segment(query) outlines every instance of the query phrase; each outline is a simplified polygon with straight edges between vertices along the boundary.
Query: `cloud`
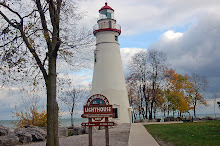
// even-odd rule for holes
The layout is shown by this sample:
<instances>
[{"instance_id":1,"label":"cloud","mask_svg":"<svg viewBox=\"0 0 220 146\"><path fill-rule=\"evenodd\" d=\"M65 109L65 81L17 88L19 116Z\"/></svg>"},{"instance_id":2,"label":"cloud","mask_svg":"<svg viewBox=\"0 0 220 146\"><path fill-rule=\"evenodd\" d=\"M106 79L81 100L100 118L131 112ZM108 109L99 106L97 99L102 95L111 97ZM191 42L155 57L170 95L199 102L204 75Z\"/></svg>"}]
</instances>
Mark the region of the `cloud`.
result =
<instances>
[{"instance_id":1,"label":"cloud","mask_svg":"<svg viewBox=\"0 0 220 146\"><path fill-rule=\"evenodd\" d=\"M220 15L216 14L206 15L200 18L197 23L190 26L188 30L184 33L176 32L170 30L161 35L160 39L149 47L150 49L155 48L163 51L167 53L168 59L169 64L170 63L171 67L177 70L177 72L185 74L185 73L190 74L194 72L203 75L207 76L210 83L210 89L214 89L220 91L218 85L220 81L220 56L219 58L220 51L220 27L219 29L220 21Z\"/></svg>"},{"instance_id":2,"label":"cloud","mask_svg":"<svg viewBox=\"0 0 220 146\"><path fill-rule=\"evenodd\" d=\"M174 30L170 30L166 32L162 35L161 39L164 39L166 41L172 40L171 41L175 39L176 40L182 37L183 35L183 33L177 32L172 31Z\"/></svg>"},{"instance_id":3,"label":"cloud","mask_svg":"<svg viewBox=\"0 0 220 146\"><path fill-rule=\"evenodd\" d=\"M213 13L217 13L220 8L220 0L208 0L210 1L202 0L203 1L197 0L188 0L184 1L170 0L169 1L163 0L154 1L150 0L129 0L123 1L113 0L109 2L108 1L108 5L112 7L115 11L115 17L118 22L122 27L123 31L123 35L131 35L150 31L155 30L161 30L173 27L182 26L195 22L197 18L207 14ZM92 1L81 1L79 4L79 8L83 11L87 11L84 22L87 26L92 28L91 26L95 25L98 17L99 16L98 11L103 5L104 7L104 2L100 2L99 0L94 0Z\"/></svg>"},{"instance_id":4,"label":"cloud","mask_svg":"<svg viewBox=\"0 0 220 146\"><path fill-rule=\"evenodd\" d=\"M18 92L17 90L4 89L0 89L0 120L11 119L12 119L12 111L14 111L15 105L18 105L19 104L19 100L20 100L19 96L21 96Z\"/></svg>"},{"instance_id":5,"label":"cloud","mask_svg":"<svg viewBox=\"0 0 220 146\"><path fill-rule=\"evenodd\" d=\"M121 48L120 50L122 63L123 67L124 74L127 74L128 72L128 67L127 69L128 65L128 64L134 54L139 53L137 52L145 51L144 49L140 48Z\"/></svg>"}]
</instances>

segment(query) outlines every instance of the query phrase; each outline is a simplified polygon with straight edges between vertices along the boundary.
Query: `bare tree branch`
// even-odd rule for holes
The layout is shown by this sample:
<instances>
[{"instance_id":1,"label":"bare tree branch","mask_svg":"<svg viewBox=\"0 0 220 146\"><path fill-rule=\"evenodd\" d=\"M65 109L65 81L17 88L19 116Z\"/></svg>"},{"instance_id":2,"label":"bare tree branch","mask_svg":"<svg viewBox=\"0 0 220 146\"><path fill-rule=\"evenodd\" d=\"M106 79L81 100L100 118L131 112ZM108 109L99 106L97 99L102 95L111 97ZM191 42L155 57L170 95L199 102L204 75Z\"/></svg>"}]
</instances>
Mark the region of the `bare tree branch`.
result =
<instances>
[{"instance_id":1,"label":"bare tree branch","mask_svg":"<svg viewBox=\"0 0 220 146\"><path fill-rule=\"evenodd\" d=\"M16 37L12 39L12 40L8 42L3 45L0 46L0 48L3 47L4 47L11 43L17 39L23 37L21 36L16 36Z\"/></svg>"},{"instance_id":2,"label":"bare tree branch","mask_svg":"<svg viewBox=\"0 0 220 146\"><path fill-rule=\"evenodd\" d=\"M9 24L15 28L17 28L18 30L19 24L16 20L12 19L15 21L13 23L11 19L10 21L9 18L5 15L1 12L3 11L0 11L0 15L2 15L2 16Z\"/></svg>"},{"instance_id":3,"label":"bare tree branch","mask_svg":"<svg viewBox=\"0 0 220 146\"><path fill-rule=\"evenodd\" d=\"M10 11L15 14L22 20L22 18L19 13L13 10L3 2L0 2L0 5L4 6L6 8Z\"/></svg>"},{"instance_id":4,"label":"bare tree branch","mask_svg":"<svg viewBox=\"0 0 220 146\"><path fill-rule=\"evenodd\" d=\"M46 22L46 17L45 19L44 10L43 12L40 0L36 0L36 4L37 4L38 11L40 14L42 27L44 31L44 37L47 43L48 48L50 51L52 47L49 33Z\"/></svg>"}]
</instances>

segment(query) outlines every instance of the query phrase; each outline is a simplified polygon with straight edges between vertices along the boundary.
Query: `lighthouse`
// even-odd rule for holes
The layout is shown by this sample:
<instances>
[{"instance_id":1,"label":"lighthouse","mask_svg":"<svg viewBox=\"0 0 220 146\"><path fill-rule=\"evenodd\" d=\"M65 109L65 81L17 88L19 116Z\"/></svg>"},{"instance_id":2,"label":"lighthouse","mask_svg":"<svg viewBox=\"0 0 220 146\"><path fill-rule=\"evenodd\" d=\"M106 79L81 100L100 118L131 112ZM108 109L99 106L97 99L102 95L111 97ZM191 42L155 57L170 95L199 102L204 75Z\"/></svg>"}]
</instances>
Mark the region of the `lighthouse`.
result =
<instances>
[{"instance_id":1,"label":"lighthouse","mask_svg":"<svg viewBox=\"0 0 220 146\"><path fill-rule=\"evenodd\" d=\"M119 45L118 38L121 33L121 26L116 23L116 19L114 17L114 11L106 2L104 6L99 10L99 17L96 24L93 28L93 32L96 38L96 48L94 52L94 68L92 84L92 88L91 95L97 94L101 94L108 98L111 105L113 105L113 112L115 113L115 117L111 120L118 123L131 123L131 109L129 105L128 97L127 92L123 70L121 59L120 50Z\"/></svg>"}]
</instances>

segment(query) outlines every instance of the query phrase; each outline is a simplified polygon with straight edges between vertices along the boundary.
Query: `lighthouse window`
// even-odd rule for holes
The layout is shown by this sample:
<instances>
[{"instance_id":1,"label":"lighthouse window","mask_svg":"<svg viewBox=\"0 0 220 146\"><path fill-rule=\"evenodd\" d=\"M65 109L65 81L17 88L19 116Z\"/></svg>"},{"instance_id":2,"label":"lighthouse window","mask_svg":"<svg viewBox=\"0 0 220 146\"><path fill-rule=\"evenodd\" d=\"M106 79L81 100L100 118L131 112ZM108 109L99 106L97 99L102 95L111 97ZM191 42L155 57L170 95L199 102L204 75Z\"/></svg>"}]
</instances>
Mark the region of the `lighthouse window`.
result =
<instances>
[{"instance_id":1,"label":"lighthouse window","mask_svg":"<svg viewBox=\"0 0 220 146\"><path fill-rule=\"evenodd\" d=\"M108 12L107 14L107 18L111 18L111 13Z\"/></svg>"},{"instance_id":2,"label":"lighthouse window","mask_svg":"<svg viewBox=\"0 0 220 146\"><path fill-rule=\"evenodd\" d=\"M111 10L107 9L107 18L114 19L114 12Z\"/></svg>"},{"instance_id":3,"label":"lighthouse window","mask_svg":"<svg viewBox=\"0 0 220 146\"><path fill-rule=\"evenodd\" d=\"M104 19L107 18L107 10L105 9L101 11L100 14L100 19Z\"/></svg>"},{"instance_id":4,"label":"lighthouse window","mask_svg":"<svg viewBox=\"0 0 220 146\"><path fill-rule=\"evenodd\" d=\"M115 41L118 41L118 36L115 36Z\"/></svg>"},{"instance_id":5,"label":"lighthouse window","mask_svg":"<svg viewBox=\"0 0 220 146\"><path fill-rule=\"evenodd\" d=\"M112 118L118 118L118 109L117 108L113 108L113 113L116 115Z\"/></svg>"}]
</instances>

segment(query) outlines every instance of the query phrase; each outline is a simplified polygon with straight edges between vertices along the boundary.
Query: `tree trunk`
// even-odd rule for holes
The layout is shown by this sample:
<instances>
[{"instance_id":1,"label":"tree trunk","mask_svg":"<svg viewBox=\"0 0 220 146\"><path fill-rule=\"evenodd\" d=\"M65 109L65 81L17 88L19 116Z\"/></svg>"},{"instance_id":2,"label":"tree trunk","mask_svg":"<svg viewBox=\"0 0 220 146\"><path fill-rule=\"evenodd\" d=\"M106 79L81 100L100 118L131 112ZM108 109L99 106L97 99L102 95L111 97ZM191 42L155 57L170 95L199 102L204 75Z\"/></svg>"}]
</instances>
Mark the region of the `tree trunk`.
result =
<instances>
[{"instance_id":1,"label":"tree trunk","mask_svg":"<svg viewBox=\"0 0 220 146\"><path fill-rule=\"evenodd\" d=\"M152 120L152 116L153 106L153 100L151 103L149 118L149 120Z\"/></svg>"},{"instance_id":2,"label":"tree trunk","mask_svg":"<svg viewBox=\"0 0 220 146\"><path fill-rule=\"evenodd\" d=\"M140 117L141 114L139 110L139 119L141 123L141 115Z\"/></svg>"},{"instance_id":3,"label":"tree trunk","mask_svg":"<svg viewBox=\"0 0 220 146\"><path fill-rule=\"evenodd\" d=\"M148 119L148 103L146 103L146 111L145 118Z\"/></svg>"},{"instance_id":4,"label":"tree trunk","mask_svg":"<svg viewBox=\"0 0 220 146\"><path fill-rule=\"evenodd\" d=\"M58 129L58 105L56 99L56 57L52 55L49 58L48 78L46 85L47 87L47 144L45 145L50 146L59 146Z\"/></svg>"},{"instance_id":5,"label":"tree trunk","mask_svg":"<svg viewBox=\"0 0 220 146\"><path fill-rule=\"evenodd\" d=\"M142 110L142 115L144 121L145 118L144 109L142 108L141 112Z\"/></svg>"},{"instance_id":6,"label":"tree trunk","mask_svg":"<svg viewBox=\"0 0 220 146\"><path fill-rule=\"evenodd\" d=\"M144 83L143 88L143 94L145 101L145 109L146 107L145 112L145 119L147 119L147 113L148 101L146 95L146 91L145 80L144 82L143 85Z\"/></svg>"},{"instance_id":7,"label":"tree trunk","mask_svg":"<svg viewBox=\"0 0 220 146\"><path fill-rule=\"evenodd\" d=\"M156 108L155 106L154 113L154 119L156 119Z\"/></svg>"},{"instance_id":8,"label":"tree trunk","mask_svg":"<svg viewBox=\"0 0 220 146\"><path fill-rule=\"evenodd\" d=\"M71 113L71 126L74 128L73 115L73 113Z\"/></svg>"},{"instance_id":9,"label":"tree trunk","mask_svg":"<svg viewBox=\"0 0 220 146\"><path fill-rule=\"evenodd\" d=\"M194 116L196 119L196 102L197 102L195 97L194 109Z\"/></svg>"}]
</instances>

